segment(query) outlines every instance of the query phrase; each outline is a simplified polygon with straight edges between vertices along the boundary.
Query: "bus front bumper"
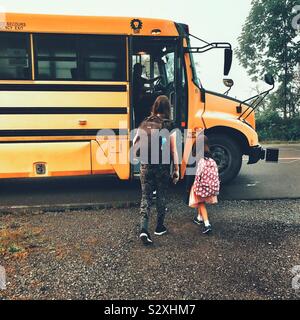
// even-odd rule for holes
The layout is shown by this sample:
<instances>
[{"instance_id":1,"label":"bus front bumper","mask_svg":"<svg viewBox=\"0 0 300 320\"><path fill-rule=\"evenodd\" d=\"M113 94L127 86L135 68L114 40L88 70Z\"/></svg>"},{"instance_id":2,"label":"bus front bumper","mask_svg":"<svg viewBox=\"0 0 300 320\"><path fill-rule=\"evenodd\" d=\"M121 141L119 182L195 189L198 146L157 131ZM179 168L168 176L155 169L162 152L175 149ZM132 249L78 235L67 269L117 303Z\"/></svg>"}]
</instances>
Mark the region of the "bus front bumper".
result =
<instances>
[{"instance_id":1,"label":"bus front bumper","mask_svg":"<svg viewBox=\"0 0 300 320\"><path fill-rule=\"evenodd\" d=\"M265 149L261 146L257 146L255 147L251 147L249 151L249 159L248 164L255 164L261 160L266 160L266 162L273 162L277 163L279 159L279 149L269 148Z\"/></svg>"}]
</instances>

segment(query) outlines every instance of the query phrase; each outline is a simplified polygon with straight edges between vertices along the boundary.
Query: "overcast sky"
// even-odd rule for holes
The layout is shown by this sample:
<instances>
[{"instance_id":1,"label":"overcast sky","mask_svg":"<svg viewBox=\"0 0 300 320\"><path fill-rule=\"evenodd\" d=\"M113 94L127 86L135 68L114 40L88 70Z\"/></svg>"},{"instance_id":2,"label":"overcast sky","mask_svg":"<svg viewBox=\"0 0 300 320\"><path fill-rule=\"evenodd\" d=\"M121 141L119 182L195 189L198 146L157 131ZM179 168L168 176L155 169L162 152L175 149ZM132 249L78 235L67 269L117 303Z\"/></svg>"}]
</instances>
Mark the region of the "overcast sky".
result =
<instances>
[{"instance_id":1,"label":"overcast sky","mask_svg":"<svg viewBox=\"0 0 300 320\"><path fill-rule=\"evenodd\" d=\"M250 8L251 0L179 0L152 0L148 1L142 0L56 0L47 1L35 0L0 0L0 11L13 12L40 13L72 14L81 15L118 16L163 18L185 23L190 26L190 32L208 41L222 41L231 42L234 47L237 48L237 39L241 32L242 26L249 12ZM195 61L199 61L199 70L201 80L205 88L223 93L226 90L222 83L223 75L223 51L215 50L195 57ZM246 98L253 93L255 85L250 80L246 72L239 64L237 58L235 58L230 76L235 82L235 86L230 95L240 98ZM197 41L192 44L197 46Z\"/></svg>"}]
</instances>

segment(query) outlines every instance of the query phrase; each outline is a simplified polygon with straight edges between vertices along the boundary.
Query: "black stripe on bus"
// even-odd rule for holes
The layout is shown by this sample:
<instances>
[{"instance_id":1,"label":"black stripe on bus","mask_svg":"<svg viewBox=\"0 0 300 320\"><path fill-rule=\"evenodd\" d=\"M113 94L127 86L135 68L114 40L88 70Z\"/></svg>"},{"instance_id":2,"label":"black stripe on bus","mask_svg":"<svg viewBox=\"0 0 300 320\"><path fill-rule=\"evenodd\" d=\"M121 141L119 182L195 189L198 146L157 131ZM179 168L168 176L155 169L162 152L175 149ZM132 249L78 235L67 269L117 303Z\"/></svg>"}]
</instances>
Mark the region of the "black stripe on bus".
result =
<instances>
[{"instance_id":1,"label":"black stripe on bus","mask_svg":"<svg viewBox=\"0 0 300 320\"><path fill-rule=\"evenodd\" d=\"M39 144L46 143L55 143L76 142L88 142L92 141L88 138L89 139L82 139L84 138L78 139L69 139L57 140L54 138L50 138L46 140L37 140L39 139L33 140L15 140L17 141L6 140L0 141L0 145L5 144L22 144L39 143Z\"/></svg>"},{"instance_id":2,"label":"black stripe on bus","mask_svg":"<svg viewBox=\"0 0 300 320\"><path fill-rule=\"evenodd\" d=\"M128 112L126 107L93 107L95 108L89 107L32 107L0 107L0 115L13 115L18 114L18 115L22 114L23 115L28 114L32 115L37 114L103 114L107 115L108 114L127 114Z\"/></svg>"},{"instance_id":3,"label":"black stripe on bus","mask_svg":"<svg viewBox=\"0 0 300 320\"><path fill-rule=\"evenodd\" d=\"M71 92L75 91L88 92L127 92L127 85L82 85L72 84L68 85L64 84L0 84L0 91L57 91L62 91Z\"/></svg>"},{"instance_id":4,"label":"black stripe on bus","mask_svg":"<svg viewBox=\"0 0 300 320\"><path fill-rule=\"evenodd\" d=\"M109 135L113 133L116 135L128 135L128 129L57 129L42 129L40 130L0 130L0 137L27 137L40 136L38 137L47 136L97 136L98 134L103 135ZM101 132L98 131L101 130Z\"/></svg>"}]
</instances>

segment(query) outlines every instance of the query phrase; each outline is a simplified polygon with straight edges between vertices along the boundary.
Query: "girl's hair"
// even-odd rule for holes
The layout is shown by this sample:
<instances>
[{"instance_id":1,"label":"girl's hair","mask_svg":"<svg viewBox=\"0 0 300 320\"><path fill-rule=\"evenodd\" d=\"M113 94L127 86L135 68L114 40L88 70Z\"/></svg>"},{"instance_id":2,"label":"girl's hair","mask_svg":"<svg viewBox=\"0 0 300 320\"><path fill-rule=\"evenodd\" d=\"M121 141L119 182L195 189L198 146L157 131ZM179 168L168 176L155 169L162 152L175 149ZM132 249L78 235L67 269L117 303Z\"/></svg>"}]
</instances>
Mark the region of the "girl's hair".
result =
<instances>
[{"instance_id":1,"label":"girl's hair","mask_svg":"<svg viewBox=\"0 0 300 320\"><path fill-rule=\"evenodd\" d=\"M164 115L166 119L170 119L171 109L171 105L169 100L167 96L162 95L157 98L152 107L152 113L153 115L162 114Z\"/></svg>"},{"instance_id":2,"label":"girl's hair","mask_svg":"<svg viewBox=\"0 0 300 320\"><path fill-rule=\"evenodd\" d=\"M196 151L197 153L196 147L201 146L203 145L204 149L203 152L203 156L206 158L212 158L212 155L210 149L209 143L209 139L205 135L201 134L199 134L196 139L196 143L194 144L193 151L193 156L196 156Z\"/></svg>"},{"instance_id":3,"label":"girl's hair","mask_svg":"<svg viewBox=\"0 0 300 320\"><path fill-rule=\"evenodd\" d=\"M212 158L212 154L210 149L209 140L207 136L204 136L204 157L208 158Z\"/></svg>"}]
</instances>

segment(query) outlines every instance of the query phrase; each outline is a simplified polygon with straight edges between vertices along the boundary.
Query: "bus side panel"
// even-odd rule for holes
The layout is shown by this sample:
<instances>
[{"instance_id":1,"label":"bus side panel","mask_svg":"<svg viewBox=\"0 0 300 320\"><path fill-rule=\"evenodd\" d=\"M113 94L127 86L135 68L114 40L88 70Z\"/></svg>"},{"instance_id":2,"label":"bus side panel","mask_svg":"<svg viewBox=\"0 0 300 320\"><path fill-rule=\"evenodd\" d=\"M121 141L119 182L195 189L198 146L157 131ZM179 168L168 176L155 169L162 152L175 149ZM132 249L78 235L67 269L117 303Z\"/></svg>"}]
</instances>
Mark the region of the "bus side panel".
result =
<instances>
[{"instance_id":1,"label":"bus side panel","mask_svg":"<svg viewBox=\"0 0 300 320\"><path fill-rule=\"evenodd\" d=\"M92 170L92 174L96 175L97 174L114 174L115 172L114 168L113 167L109 162L108 157L108 155L103 153L99 143L95 140L94 140L92 141L91 142L91 152Z\"/></svg>"},{"instance_id":2,"label":"bus side panel","mask_svg":"<svg viewBox=\"0 0 300 320\"><path fill-rule=\"evenodd\" d=\"M115 174L122 179L128 179L130 167L128 159L119 161L120 153L111 148L106 156L110 162L106 164L101 163L97 159L98 149L101 148L99 141L107 139L107 133L100 130L112 130L115 134L114 140L118 138L121 133L126 140L126 147L128 143L127 133L129 128L129 111L128 86L126 92L80 92L30 91L0 91L0 143L5 142L0 149L1 154L5 152L5 161L0 164L0 177L26 177L35 176L32 164L43 161L51 163L51 167L57 166L62 169L46 171L48 176L59 175L98 174ZM87 170L85 165L74 168L70 164L69 157L73 156L80 159L75 151L79 146L77 141L85 141L92 147L81 154L85 157L88 153L90 162ZM50 142L41 143L44 141L60 141L67 141L66 146L73 148L74 154L68 154L68 148L60 148ZM109 153L118 155L116 163L112 163ZM17 159L21 156L25 159L20 162L16 160L11 163L10 159ZM43 153L47 150L45 157L40 156L39 149ZM122 155L126 155L126 151L123 145ZM31 141L39 142L35 144L28 143ZM55 147L45 148L48 144ZM118 144L115 149L121 150ZM66 158L66 166L62 165ZM50 149L53 154L50 157ZM12 143L10 148L8 142ZM23 144L24 140L28 142Z\"/></svg>"},{"instance_id":3,"label":"bus side panel","mask_svg":"<svg viewBox=\"0 0 300 320\"><path fill-rule=\"evenodd\" d=\"M52 142L50 143L1 143L0 146L1 161L0 178L36 177L70 176L75 175L91 175L90 142Z\"/></svg>"},{"instance_id":4,"label":"bus side panel","mask_svg":"<svg viewBox=\"0 0 300 320\"><path fill-rule=\"evenodd\" d=\"M128 92L97 92L93 91L89 92L73 91L47 91L47 87L44 91L6 91L1 89L1 85L3 81L0 81L0 106L3 107L55 107L107 107L128 107ZM26 89L27 83L22 85ZM83 84L82 86L83 90L85 87ZM54 84L48 85L50 87ZM39 85L38 81L36 84ZM65 85L66 88L68 85Z\"/></svg>"},{"instance_id":5,"label":"bus side panel","mask_svg":"<svg viewBox=\"0 0 300 320\"><path fill-rule=\"evenodd\" d=\"M96 136L98 130L108 129L116 130L123 129L127 130L127 115L117 115L113 114L105 115L81 115L77 114L71 115L67 114L61 115L46 115L41 115L0 115L0 133L9 130L16 130L11 132L11 136L23 130L41 130L41 133L37 136L42 136L43 132L42 130L66 130L71 129L76 130L85 129L94 130ZM26 131L25 131L24 136L26 135ZM76 131L80 134L80 131Z\"/></svg>"},{"instance_id":6,"label":"bus side panel","mask_svg":"<svg viewBox=\"0 0 300 320\"><path fill-rule=\"evenodd\" d=\"M92 141L92 173L95 174L116 173L119 178L123 180L129 179L130 175L129 150L129 141L127 135L117 136L98 137L96 141Z\"/></svg>"}]
</instances>

